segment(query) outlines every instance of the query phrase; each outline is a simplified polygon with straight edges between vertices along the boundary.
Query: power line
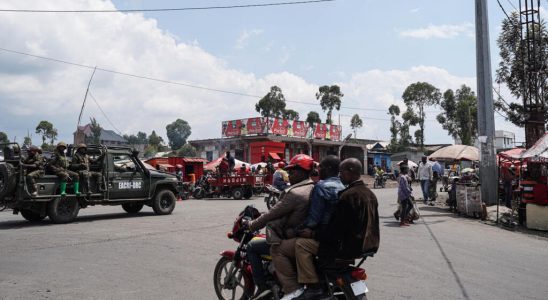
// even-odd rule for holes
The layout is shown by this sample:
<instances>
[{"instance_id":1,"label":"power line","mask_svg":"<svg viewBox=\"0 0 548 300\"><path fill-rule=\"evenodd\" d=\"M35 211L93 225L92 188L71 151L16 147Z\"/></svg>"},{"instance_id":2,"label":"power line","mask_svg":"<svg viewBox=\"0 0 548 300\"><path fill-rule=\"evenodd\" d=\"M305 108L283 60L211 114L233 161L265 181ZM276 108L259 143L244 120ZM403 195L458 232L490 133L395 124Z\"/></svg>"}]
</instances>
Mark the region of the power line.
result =
<instances>
[{"instance_id":1,"label":"power line","mask_svg":"<svg viewBox=\"0 0 548 300\"><path fill-rule=\"evenodd\" d=\"M88 92L89 95L95 103L103 115L112 127L121 135L121 131L116 127L103 110L96 99L95 98L91 93L92 92Z\"/></svg>"},{"instance_id":2,"label":"power line","mask_svg":"<svg viewBox=\"0 0 548 300\"><path fill-rule=\"evenodd\" d=\"M281 2L270 3L256 4L231 5L225 6L188 7L180 8L165 8L143 9L130 9L108 10L47 10L25 9L0 9L0 12L36 13L115 13L120 12L124 13L141 12L162 12L185 11L210 10L219 9L251 8L258 7L266 7L279 6L292 5L311 4L325 2L332 2L337 0L311 0L307 1Z\"/></svg>"},{"instance_id":3,"label":"power line","mask_svg":"<svg viewBox=\"0 0 548 300\"><path fill-rule=\"evenodd\" d=\"M169 84L182 86L209 91L222 93L246 97L258 99L262 98L262 96L244 93L213 88L192 84L173 81L144 76L98 67L81 64L59 59L44 56L36 55L28 53L4 48L0 47L0 50L7 52L36 58L50 61L69 65L83 68L92 69L96 68L98 70L105 72L136 78ZM370 111L387 111L387 109L364 108L341 106L342 109ZM286 102L317 106L321 104L318 103L292 100L286 100ZM431 113L435 111L427 111Z\"/></svg>"},{"instance_id":4,"label":"power line","mask_svg":"<svg viewBox=\"0 0 548 300\"><path fill-rule=\"evenodd\" d=\"M518 10L514 4L509 0L506 1L514 8L514 10L518 11Z\"/></svg>"},{"instance_id":5,"label":"power line","mask_svg":"<svg viewBox=\"0 0 548 300\"><path fill-rule=\"evenodd\" d=\"M258 99L262 98L262 96L244 93L213 88L192 84L173 81L161 79L140 75L133 74L109 69L81 64L59 59L44 56L36 55L28 53L4 48L0 47L0 51L32 57L73 66L90 69L96 69L104 72L136 78L158 82L162 83L182 86L214 92L222 93L246 97ZM357 107L341 106L341 109L386 112L389 110L387 109L363 108ZM291 100L287 100L285 102L316 106L321 105L318 103L301 101ZM428 110L424 113L444 113L440 110ZM390 119L368 118L367 119L388 121Z\"/></svg>"}]
</instances>

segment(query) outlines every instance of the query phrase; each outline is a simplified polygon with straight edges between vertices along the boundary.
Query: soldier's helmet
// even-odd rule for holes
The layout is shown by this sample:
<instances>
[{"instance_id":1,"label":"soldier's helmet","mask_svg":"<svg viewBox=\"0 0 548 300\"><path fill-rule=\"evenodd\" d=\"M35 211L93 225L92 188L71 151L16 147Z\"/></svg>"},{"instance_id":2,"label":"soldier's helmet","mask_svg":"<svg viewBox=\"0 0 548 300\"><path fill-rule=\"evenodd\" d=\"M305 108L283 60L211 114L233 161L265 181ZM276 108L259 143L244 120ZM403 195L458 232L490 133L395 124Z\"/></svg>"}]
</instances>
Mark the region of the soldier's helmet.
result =
<instances>
[{"instance_id":1,"label":"soldier's helmet","mask_svg":"<svg viewBox=\"0 0 548 300\"><path fill-rule=\"evenodd\" d=\"M58 148L62 147L67 148L67 146L65 142L62 141L58 143L56 147L57 148Z\"/></svg>"},{"instance_id":2,"label":"soldier's helmet","mask_svg":"<svg viewBox=\"0 0 548 300\"><path fill-rule=\"evenodd\" d=\"M29 148L29 152L34 153L40 152L40 148L36 147L38 146L32 145Z\"/></svg>"},{"instance_id":3,"label":"soldier's helmet","mask_svg":"<svg viewBox=\"0 0 548 300\"><path fill-rule=\"evenodd\" d=\"M87 149L87 145L83 143L79 143L81 144L78 144L76 149L78 150L82 148Z\"/></svg>"}]
</instances>

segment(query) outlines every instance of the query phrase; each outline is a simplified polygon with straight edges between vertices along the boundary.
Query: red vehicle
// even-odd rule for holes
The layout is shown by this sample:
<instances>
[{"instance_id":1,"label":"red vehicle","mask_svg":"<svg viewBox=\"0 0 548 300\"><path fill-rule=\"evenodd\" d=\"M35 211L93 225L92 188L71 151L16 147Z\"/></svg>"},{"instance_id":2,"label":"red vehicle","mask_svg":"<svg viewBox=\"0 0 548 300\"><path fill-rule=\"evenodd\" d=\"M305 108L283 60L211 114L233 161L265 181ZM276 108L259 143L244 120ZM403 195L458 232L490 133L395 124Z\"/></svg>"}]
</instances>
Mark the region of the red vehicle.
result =
<instances>
[{"instance_id":1,"label":"red vehicle","mask_svg":"<svg viewBox=\"0 0 548 300\"><path fill-rule=\"evenodd\" d=\"M182 181L185 182L195 183L196 179L200 178L204 173L204 163L207 163L208 161L202 158L186 157L160 157L158 158L152 158L145 161L147 163L157 169L163 169L170 173L174 173L177 165L181 165L183 170L184 177Z\"/></svg>"},{"instance_id":2,"label":"red vehicle","mask_svg":"<svg viewBox=\"0 0 548 300\"><path fill-rule=\"evenodd\" d=\"M197 199L216 197L234 198L235 200L239 200L243 198L248 199L252 197L255 194L262 192L264 185L264 175L233 174L221 175L213 175L210 173L201 177L196 183L193 193L193 197Z\"/></svg>"}]
</instances>

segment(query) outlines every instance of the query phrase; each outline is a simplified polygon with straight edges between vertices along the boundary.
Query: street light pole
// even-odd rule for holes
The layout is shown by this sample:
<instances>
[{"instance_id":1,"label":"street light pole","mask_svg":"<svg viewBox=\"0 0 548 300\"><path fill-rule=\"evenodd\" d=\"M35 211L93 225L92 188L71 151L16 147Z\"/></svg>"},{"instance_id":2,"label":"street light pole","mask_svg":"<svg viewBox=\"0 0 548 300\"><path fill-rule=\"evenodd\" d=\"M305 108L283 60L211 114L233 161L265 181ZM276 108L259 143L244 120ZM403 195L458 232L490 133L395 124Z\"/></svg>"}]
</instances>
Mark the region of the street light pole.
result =
<instances>
[{"instance_id":1,"label":"street light pole","mask_svg":"<svg viewBox=\"0 0 548 300\"><path fill-rule=\"evenodd\" d=\"M476 52L477 89L478 101L478 127L480 146L480 166L481 200L487 204L495 204L498 198L497 191L498 184L497 179L497 173L494 146L494 110L492 90L492 83L491 66L489 42L487 0L475 0Z\"/></svg>"}]
</instances>

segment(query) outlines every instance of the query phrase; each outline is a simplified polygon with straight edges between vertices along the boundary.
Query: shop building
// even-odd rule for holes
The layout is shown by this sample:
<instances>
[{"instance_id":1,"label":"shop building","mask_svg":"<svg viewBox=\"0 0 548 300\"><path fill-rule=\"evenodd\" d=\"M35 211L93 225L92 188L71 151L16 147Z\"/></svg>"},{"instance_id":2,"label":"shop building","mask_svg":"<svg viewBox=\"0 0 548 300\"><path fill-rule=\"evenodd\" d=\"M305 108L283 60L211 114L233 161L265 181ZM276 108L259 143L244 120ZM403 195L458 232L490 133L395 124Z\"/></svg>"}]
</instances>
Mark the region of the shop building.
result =
<instances>
[{"instance_id":1,"label":"shop building","mask_svg":"<svg viewBox=\"0 0 548 300\"><path fill-rule=\"evenodd\" d=\"M367 170L368 161L373 164L375 160L374 152L372 158L368 160L368 145L376 143L376 140L350 139L350 136L345 139L341 139L341 126L325 124L314 124L310 126L302 121L293 121L281 119L265 118L251 118L242 120L226 121L222 123L222 138L207 139L188 141L191 145L197 149L199 156L210 161L222 156L228 151L237 159L254 164L259 162L271 160L276 161L282 160L287 161L296 154L308 154L318 162L328 155L340 155L342 159L353 157L363 162L364 170Z\"/></svg>"}]
</instances>

